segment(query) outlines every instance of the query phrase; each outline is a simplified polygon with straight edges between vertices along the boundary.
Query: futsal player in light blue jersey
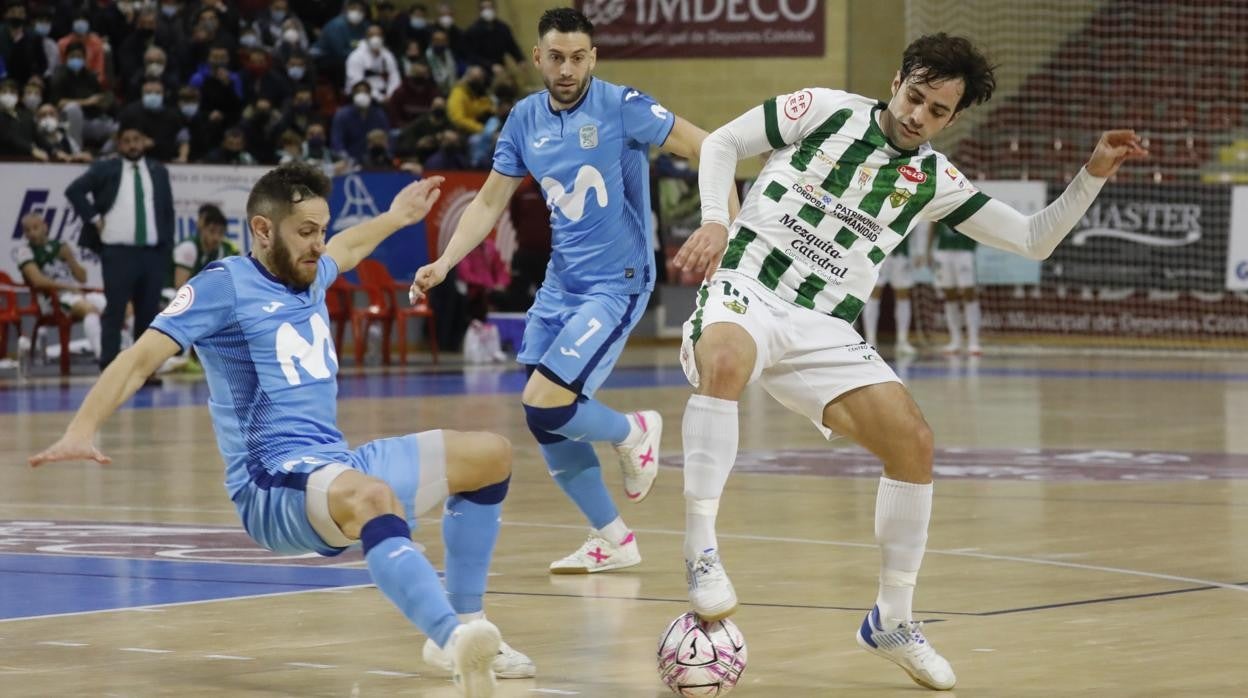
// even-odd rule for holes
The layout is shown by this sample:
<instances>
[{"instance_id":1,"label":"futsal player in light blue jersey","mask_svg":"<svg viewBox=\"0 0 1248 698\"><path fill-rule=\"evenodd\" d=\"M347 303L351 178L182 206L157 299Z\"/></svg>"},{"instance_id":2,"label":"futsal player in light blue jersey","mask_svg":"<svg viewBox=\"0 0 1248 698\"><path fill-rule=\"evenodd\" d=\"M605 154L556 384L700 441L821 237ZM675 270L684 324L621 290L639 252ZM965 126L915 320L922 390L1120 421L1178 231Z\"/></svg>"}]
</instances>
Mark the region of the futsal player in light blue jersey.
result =
<instances>
[{"instance_id":1,"label":"futsal player in light blue jersey","mask_svg":"<svg viewBox=\"0 0 1248 698\"><path fill-rule=\"evenodd\" d=\"M593 398L616 362L630 332L643 313L655 281L649 202L648 151L652 145L694 159L707 133L676 116L641 91L593 78L596 59L592 24L576 9L558 8L542 14L533 59L547 88L516 103L500 132L490 176L462 216L442 257L418 270L411 292L415 299L444 280L450 269L486 238L526 174L532 174L543 189L551 213L552 253L545 280L529 312L518 360L531 372L522 397L529 427L557 484L575 502L593 529L578 551L551 564L551 573L591 573L634 566L642 561L637 544L606 489L592 442L611 442L619 453L626 497L637 503L649 493L656 475L663 420L655 410L622 415Z\"/></svg>"},{"instance_id":2,"label":"futsal player in light blue jersey","mask_svg":"<svg viewBox=\"0 0 1248 698\"><path fill-rule=\"evenodd\" d=\"M482 603L503 500L510 480L511 446L504 437L484 432L430 431L374 441L351 450L336 424L337 359L328 324L326 289L396 231L421 220L438 197L441 177L413 183L396 195L388 212L326 240L330 182L317 168L294 162L268 172L256 182L246 205L252 233L252 256L214 261L191 279L134 345L104 370L59 442L30 459L31 464L82 459L110 462L93 444L98 427L167 359L194 345L211 388L209 405L220 451L226 463L226 487L250 536L267 549L285 554L312 552L332 556L359 541L376 586L429 638L423 652L426 662L448 669L466 696L489 696L496 677L534 676L533 662L501 641L497 628L484 619ZM446 589L410 536L417 517L445 498Z\"/></svg>"}]
</instances>

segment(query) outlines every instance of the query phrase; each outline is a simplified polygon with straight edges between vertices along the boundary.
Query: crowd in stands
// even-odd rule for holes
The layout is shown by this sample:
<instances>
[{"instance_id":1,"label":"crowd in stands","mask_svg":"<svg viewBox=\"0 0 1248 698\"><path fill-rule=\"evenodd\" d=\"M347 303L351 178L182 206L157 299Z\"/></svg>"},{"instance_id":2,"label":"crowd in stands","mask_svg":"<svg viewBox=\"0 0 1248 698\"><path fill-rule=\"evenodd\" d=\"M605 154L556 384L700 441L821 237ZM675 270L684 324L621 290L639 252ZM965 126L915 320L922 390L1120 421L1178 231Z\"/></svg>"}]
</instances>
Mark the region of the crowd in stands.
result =
<instances>
[{"instance_id":1,"label":"crowd in stands","mask_svg":"<svg viewBox=\"0 0 1248 698\"><path fill-rule=\"evenodd\" d=\"M115 149L113 136L123 124L134 124L150 137L149 155L166 162L272 166L296 158L321 164L330 175L352 170L488 169L498 133L519 92L516 69L526 62L508 25L498 20L491 0L480 0L478 17L463 27L449 5L429 6L355 0L128 1L100 0L5 0L0 35L0 158L60 162L88 162Z\"/></svg>"}]
</instances>

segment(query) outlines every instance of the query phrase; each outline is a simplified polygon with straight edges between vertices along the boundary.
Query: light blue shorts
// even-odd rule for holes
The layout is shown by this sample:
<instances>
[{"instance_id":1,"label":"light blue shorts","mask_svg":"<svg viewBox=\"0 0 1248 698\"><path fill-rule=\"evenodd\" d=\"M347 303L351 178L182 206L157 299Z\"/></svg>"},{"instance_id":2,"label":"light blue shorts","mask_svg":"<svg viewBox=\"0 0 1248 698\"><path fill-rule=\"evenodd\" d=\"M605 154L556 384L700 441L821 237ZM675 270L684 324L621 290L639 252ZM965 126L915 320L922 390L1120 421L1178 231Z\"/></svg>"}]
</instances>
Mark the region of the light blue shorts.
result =
<instances>
[{"instance_id":1,"label":"light blue shorts","mask_svg":"<svg viewBox=\"0 0 1248 698\"><path fill-rule=\"evenodd\" d=\"M634 295L590 294L575 294L562 289L544 285L539 290L533 305L527 313L525 330L518 360L522 364L538 366L543 375L578 394L592 397L610 373L624 348L629 334L643 314L650 295L649 291Z\"/></svg>"},{"instance_id":2,"label":"light blue shorts","mask_svg":"<svg viewBox=\"0 0 1248 698\"><path fill-rule=\"evenodd\" d=\"M339 554L354 542L340 533L329 515L325 492L336 475L350 468L386 482L404 506L407 520L414 529L417 517L446 497L446 462L444 437L440 430L371 441L354 450L292 455L263 486L254 480L236 494L234 503L247 533L260 545L274 552L285 554L316 553L328 556Z\"/></svg>"}]
</instances>

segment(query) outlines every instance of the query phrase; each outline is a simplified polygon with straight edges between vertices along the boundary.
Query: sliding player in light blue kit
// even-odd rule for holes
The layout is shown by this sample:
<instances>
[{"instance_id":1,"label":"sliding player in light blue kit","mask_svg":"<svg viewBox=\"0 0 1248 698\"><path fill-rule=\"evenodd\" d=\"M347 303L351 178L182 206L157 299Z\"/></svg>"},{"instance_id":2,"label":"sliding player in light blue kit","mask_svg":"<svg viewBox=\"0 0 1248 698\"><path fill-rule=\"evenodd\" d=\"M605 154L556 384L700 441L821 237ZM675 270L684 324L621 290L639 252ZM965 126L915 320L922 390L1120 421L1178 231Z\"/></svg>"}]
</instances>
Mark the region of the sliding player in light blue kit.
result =
<instances>
[{"instance_id":1,"label":"sliding player in light blue kit","mask_svg":"<svg viewBox=\"0 0 1248 698\"><path fill-rule=\"evenodd\" d=\"M533 676L533 662L501 641L498 629L483 618L482 604L488 569L499 527L499 515L510 477L511 447L504 437L484 432L429 431L370 442L351 451L336 424L337 361L327 320L326 291L338 275L353 268L391 234L422 219L438 197L441 178L429 178L405 187L395 198L388 212L324 241L329 222L330 181L315 167L293 162L266 173L254 186L247 204L254 256L228 258L209 264L185 285L139 340L105 369L58 443L30 459L31 464L82 459L110 462L93 444L98 428L166 359L194 345L209 383L211 413L220 451L226 463L226 486L248 534L267 549L284 554L311 552L332 556L359 541L376 586L429 638L423 651L426 662L450 668L457 686L468 696L491 696L496 676ZM410 536L416 517L448 496L442 525L446 552L446 590Z\"/></svg>"}]
</instances>

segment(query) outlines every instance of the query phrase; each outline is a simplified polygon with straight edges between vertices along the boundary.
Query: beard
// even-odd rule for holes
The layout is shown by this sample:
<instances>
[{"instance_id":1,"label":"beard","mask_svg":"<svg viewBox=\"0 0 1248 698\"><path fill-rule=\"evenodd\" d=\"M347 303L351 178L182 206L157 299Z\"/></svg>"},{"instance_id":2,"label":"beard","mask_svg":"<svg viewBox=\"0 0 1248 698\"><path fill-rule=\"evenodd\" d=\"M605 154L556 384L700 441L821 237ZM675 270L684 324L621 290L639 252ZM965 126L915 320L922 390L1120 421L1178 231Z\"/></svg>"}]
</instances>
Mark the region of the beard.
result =
<instances>
[{"instance_id":1,"label":"beard","mask_svg":"<svg viewBox=\"0 0 1248 698\"><path fill-rule=\"evenodd\" d=\"M301 291L306 290L316 278L316 269L305 269L293 259L292 250L285 243L280 235L275 235L272 253L270 260L273 266L273 272L276 277L292 288Z\"/></svg>"},{"instance_id":2,"label":"beard","mask_svg":"<svg viewBox=\"0 0 1248 698\"><path fill-rule=\"evenodd\" d=\"M556 81L550 81L543 75L543 82L555 101L562 105L569 106L577 103L585 93L593 75L587 74L583 79L572 88L566 88L557 85Z\"/></svg>"}]
</instances>

